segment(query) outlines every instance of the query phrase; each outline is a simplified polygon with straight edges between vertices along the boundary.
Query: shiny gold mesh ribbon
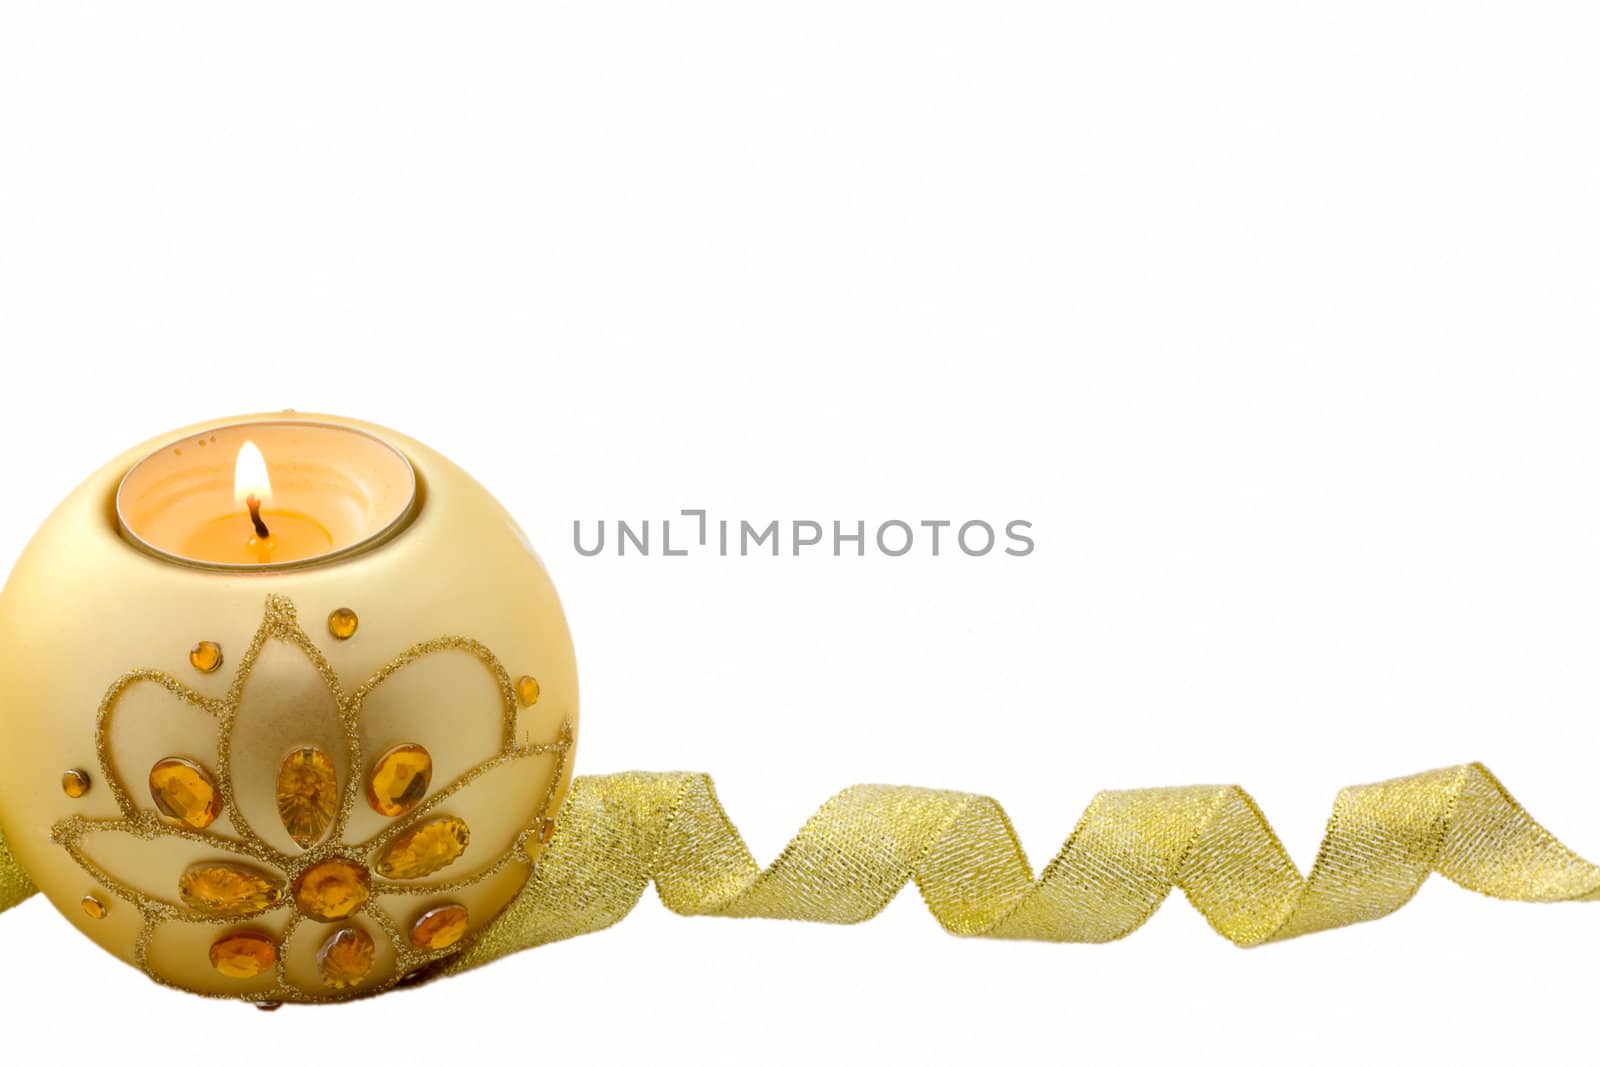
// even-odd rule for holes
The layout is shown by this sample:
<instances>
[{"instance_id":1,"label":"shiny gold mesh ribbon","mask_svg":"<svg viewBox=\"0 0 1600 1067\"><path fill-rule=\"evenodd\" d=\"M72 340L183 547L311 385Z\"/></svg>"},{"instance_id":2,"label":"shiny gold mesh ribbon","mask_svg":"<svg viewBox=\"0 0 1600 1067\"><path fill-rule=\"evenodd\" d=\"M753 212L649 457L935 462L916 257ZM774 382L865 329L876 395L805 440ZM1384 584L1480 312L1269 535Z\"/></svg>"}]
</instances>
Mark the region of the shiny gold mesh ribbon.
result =
<instances>
[{"instance_id":1,"label":"shiny gold mesh ribbon","mask_svg":"<svg viewBox=\"0 0 1600 1067\"><path fill-rule=\"evenodd\" d=\"M3 837L0 837L0 911L3 911L25 900L35 892L35 888L6 846Z\"/></svg>"},{"instance_id":2,"label":"shiny gold mesh ribbon","mask_svg":"<svg viewBox=\"0 0 1600 1067\"><path fill-rule=\"evenodd\" d=\"M1484 766L1474 763L1340 791L1310 876L1302 877L1248 793L1235 786L1199 786L1106 792L1096 796L1061 850L1035 879L1006 814L994 800L973 794L908 787L855 786L837 795L817 812L768 869L754 862L704 774L635 772L576 780L536 874L503 914L447 970L466 970L518 950L606 928L627 915L652 881L666 906L678 914L778 918L848 924L873 917L911 880L943 928L961 936L1100 942L1127 936L1149 918L1174 886L1180 888L1220 934L1245 947L1381 917L1401 907L1434 870L1466 888L1507 900L1554 901L1600 899L1600 869L1572 853L1532 819ZM0 911L34 892L0 840Z\"/></svg>"},{"instance_id":3,"label":"shiny gold mesh ribbon","mask_svg":"<svg viewBox=\"0 0 1600 1067\"><path fill-rule=\"evenodd\" d=\"M1036 880L1004 810L987 796L910 787L856 786L837 795L817 812L769 868L761 869L747 850L704 774L637 772L577 779L538 871L508 909L449 969L466 970L518 950L602 929L626 916L652 881L666 906L677 914L777 918L847 924L871 918L913 880L938 923L955 935L1097 943L1123 937L1147 921L1173 887L1179 887L1219 933L1244 947L1383 917L1406 903L1432 871L1490 897L1528 901L1600 899L1600 869L1572 853L1532 819L1483 765L1473 763L1340 791L1310 876L1302 877L1251 797L1236 786L1200 786L1104 792L1096 796L1063 847Z\"/></svg>"}]
</instances>

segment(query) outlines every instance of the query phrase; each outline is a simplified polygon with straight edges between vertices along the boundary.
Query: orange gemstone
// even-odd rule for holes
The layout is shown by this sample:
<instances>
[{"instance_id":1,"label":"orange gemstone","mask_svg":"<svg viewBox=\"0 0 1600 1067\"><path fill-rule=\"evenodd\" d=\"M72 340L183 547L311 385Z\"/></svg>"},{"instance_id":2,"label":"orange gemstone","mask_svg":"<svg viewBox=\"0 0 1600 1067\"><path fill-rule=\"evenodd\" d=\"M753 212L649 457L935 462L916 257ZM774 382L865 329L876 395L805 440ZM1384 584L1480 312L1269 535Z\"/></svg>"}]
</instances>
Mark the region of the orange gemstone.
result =
<instances>
[{"instance_id":1,"label":"orange gemstone","mask_svg":"<svg viewBox=\"0 0 1600 1067\"><path fill-rule=\"evenodd\" d=\"M77 799L83 797L88 792L91 782L90 776L85 771L78 769L72 769L63 774L61 784L64 794L70 798Z\"/></svg>"},{"instance_id":2,"label":"orange gemstone","mask_svg":"<svg viewBox=\"0 0 1600 1067\"><path fill-rule=\"evenodd\" d=\"M375 871L383 877L397 879L413 879L427 876L451 864L464 852L469 840L469 827L460 817L448 816L420 824L401 834L387 847L374 865Z\"/></svg>"},{"instance_id":3,"label":"orange gemstone","mask_svg":"<svg viewBox=\"0 0 1600 1067\"><path fill-rule=\"evenodd\" d=\"M410 810L426 795L431 777L431 757L422 746L414 744L401 744L390 749L381 756L373 766L367 784L367 799L375 811L386 816L398 816Z\"/></svg>"},{"instance_id":4,"label":"orange gemstone","mask_svg":"<svg viewBox=\"0 0 1600 1067\"><path fill-rule=\"evenodd\" d=\"M194 668L204 673L211 673L218 669L222 662L222 650L216 642L208 641L201 641L192 647L189 654L189 661Z\"/></svg>"},{"instance_id":5,"label":"orange gemstone","mask_svg":"<svg viewBox=\"0 0 1600 1067\"><path fill-rule=\"evenodd\" d=\"M296 903L307 916L318 921L333 922L347 918L364 906L369 897L369 875L364 867L343 859L329 859L310 867L295 880L292 890Z\"/></svg>"},{"instance_id":6,"label":"orange gemstone","mask_svg":"<svg viewBox=\"0 0 1600 1067\"><path fill-rule=\"evenodd\" d=\"M425 951L433 951L447 948L457 943L466 932L468 924L468 913L466 908L458 904L447 904L425 911L411 927L410 938L414 946Z\"/></svg>"},{"instance_id":7,"label":"orange gemstone","mask_svg":"<svg viewBox=\"0 0 1600 1067\"><path fill-rule=\"evenodd\" d=\"M222 811L222 799L209 774L195 762L178 757L170 757L158 761L151 770L149 780L152 797L161 814L173 822L202 830L215 821Z\"/></svg>"},{"instance_id":8,"label":"orange gemstone","mask_svg":"<svg viewBox=\"0 0 1600 1067\"><path fill-rule=\"evenodd\" d=\"M525 675L518 679L515 685L517 697L522 706L531 706L537 703L540 695L540 687L538 682L534 677Z\"/></svg>"},{"instance_id":9,"label":"orange gemstone","mask_svg":"<svg viewBox=\"0 0 1600 1067\"><path fill-rule=\"evenodd\" d=\"M86 895L80 902L84 911L91 919L102 919L107 915L108 909L105 903L92 895Z\"/></svg>"},{"instance_id":10,"label":"orange gemstone","mask_svg":"<svg viewBox=\"0 0 1600 1067\"><path fill-rule=\"evenodd\" d=\"M317 747L303 747L292 752L285 758L278 775L276 787L277 806L281 821L292 839L303 849L308 849L321 839L333 821L338 803L337 774L332 760Z\"/></svg>"},{"instance_id":11,"label":"orange gemstone","mask_svg":"<svg viewBox=\"0 0 1600 1067\"><path fill-rule=\"evenodd\" d=\"M356 632L359 625L359 618L353 610L341 607L333 611L328 618L328 627L331 634L336 638L342 640L350 639Z\"/></svg>"},{"instance_id":12,"label":"orange gemstone","mask_svg":"<svg viewBox=\"0 0 1600 1067\"><path fill-rule=\"evenodd\" d=\"M319 968L326 984L337 989L353 987L363 981L371 971L375 953L375 943L367 931L354 927L347 927L336 932L324 943L317 956Z\"/></svg>"},{"instance_id":13,"label":"orange gemstone","mask_svg":"<svg viewBox=\"0 0 1600 1067\"><path fill-rule=\"evenodd\" d=\"M278 948L273 939L265 933L247 930L227 934L215 941L209 953L211 963L218 972L230 978L248 979L262 975L274 967L278 958Z\"/></svg>"},{"instance_id":14,"label":"orange gemstone","mask_svg":"<svg viewBox=\"0 0 1600 1067\"><path fill-rule=\"evenodd\" d=\"M269 875L247 865L228 862L212 862L192 865L179 878L179 897L186 905L213 916L246 917L270 909L282 899L283 889L281 882Z\"/></svg>"}]
</instances>

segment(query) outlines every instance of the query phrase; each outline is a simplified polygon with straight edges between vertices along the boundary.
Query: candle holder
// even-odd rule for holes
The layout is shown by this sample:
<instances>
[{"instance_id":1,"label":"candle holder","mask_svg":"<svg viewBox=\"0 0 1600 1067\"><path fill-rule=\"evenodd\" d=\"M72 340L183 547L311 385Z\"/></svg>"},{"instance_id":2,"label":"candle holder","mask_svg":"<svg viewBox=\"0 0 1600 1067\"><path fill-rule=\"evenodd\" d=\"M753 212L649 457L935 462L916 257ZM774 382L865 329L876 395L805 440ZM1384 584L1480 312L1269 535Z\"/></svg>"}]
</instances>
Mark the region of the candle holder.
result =
<instances>
[{"instance_id":1,"label":"candle holder","mask_svg":"<svg viewBox=\"0 0 1600 1067\"><path fill-rule=\"evenodd\" d=\"M189 991L266 1002L327 1000L380 991L464 951L523 886L544 848L569 785L579 712L573 648L556 591L520 528L478 483L430 448L389 430L323 415L222 419L161 437L107 464L61 504L25 550L0 600L0 647L26 651L8 666L0 730L0 821L6 843L38 887L84 934L157 981ZM246 440L263 453L277 491L255 520L276 528L269 546L231 496L235 459Z\"/></svg>"}]
</instances>

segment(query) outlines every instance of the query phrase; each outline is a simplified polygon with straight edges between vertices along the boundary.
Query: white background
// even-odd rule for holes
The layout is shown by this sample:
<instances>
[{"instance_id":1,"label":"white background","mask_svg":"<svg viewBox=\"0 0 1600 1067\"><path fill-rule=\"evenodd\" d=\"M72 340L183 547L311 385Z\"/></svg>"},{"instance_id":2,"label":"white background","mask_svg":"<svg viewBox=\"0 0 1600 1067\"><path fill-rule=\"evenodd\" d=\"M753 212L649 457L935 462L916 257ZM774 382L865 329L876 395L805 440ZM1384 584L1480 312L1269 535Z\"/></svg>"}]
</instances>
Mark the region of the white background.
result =
<instances>
[{"instance_id":1,"label":"white background","mask_svg":"<svg viewBox=\"0 0 1600 1067\"><path fill-rule=\"evenodd\" d=\"M913 4L52 4L0 7L0 562L8 566L54 503L109 456L162 430L223 413L290 406L370 417L430 442L480 477L526 525L565 595L586 699L579 770L707 769L763 861L837 788L858 780L988 791L1005 801L1037 863L1055 850L1097 788L1236 780L1252 790L1304 868L1338 787L1481 757L1569 844L1600 857L1595 794L1600 423L1596 285L1600 20L1581 4ZM156 989L76 935L39 900L0 919L0 1001L12 1042L79 1063L172 1063L174 1051L275 1063L341 1050L398 1062L999 1062L1209 1057L1295 1061L1588 1053L1600 908L1499 904L1437 880L1390 920L1245 953L1220 940L1179 897L1129 940L1105 948L965 942L943 935L912 893L854 929L672 917L651 896L622 926L406 995L270 1015ZM573 519L662 517L691 506L738 519L1030 518L1039 547L1030 558L581 559L571 548Z\"/></svg>"}]
</instances>

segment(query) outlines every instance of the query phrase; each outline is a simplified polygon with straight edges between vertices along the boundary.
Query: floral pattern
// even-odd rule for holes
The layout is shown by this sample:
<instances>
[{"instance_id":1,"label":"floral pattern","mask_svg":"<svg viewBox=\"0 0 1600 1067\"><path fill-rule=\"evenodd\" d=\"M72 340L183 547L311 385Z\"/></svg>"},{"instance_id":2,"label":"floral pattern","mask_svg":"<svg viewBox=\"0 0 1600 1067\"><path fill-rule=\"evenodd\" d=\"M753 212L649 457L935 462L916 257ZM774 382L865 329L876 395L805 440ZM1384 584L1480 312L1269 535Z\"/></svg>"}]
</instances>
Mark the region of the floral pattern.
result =
<instances>
[{"instance_id":1,"label":"floral pattern","mask_svg":"<svg viewBox=\"0 0 1600 1067\"><path fill-rule=\"evenodd\" d=\"M222 986L197 991L258 1001L323 1000L379 991L461 950L470 939L435 948L405 930L413 916L456 906L452 898L513 864L529 865L526 843L548 825L571 746L571 730L565 723L555 743L518 743L518 698L509 674L489 650L472 639L445 636L410 647L349 691L298 622L291 601L274 595L224 697L208 698L168 672L133 670L110 686L98 711L96 741L102 776L122 813L113 819L73 815L55 824L53 837L94 880L137 908L142 918L134 960L149 976L163 981L150 957L157 938L202 928ZM380 805L370 792L384 762L397 747L427 751L427 738L386 736L386 713L450 693L438 718L439 748L454 753L475 737L487 745L486 757L470 765L433 764L396 804ZM199 772L181 785L215 788L214 810L184 793L176 798L196 803L196 818L173 817L173 795L144 789L152 768L175 760ZM510 773L523 810L510 812L473 803L473 786L498 773ZM194 751L171 752L153 763L138 749L145 734L175 735L193 737ZM258 975L218 961L218 945L251 942L262 958ZM120 716L157 716L162 729L114 731ZM483 818L491 824L487 835L472 833ZM262 777L265 763L275 766L275 780Z\"/></svg>"}]
</instances>

